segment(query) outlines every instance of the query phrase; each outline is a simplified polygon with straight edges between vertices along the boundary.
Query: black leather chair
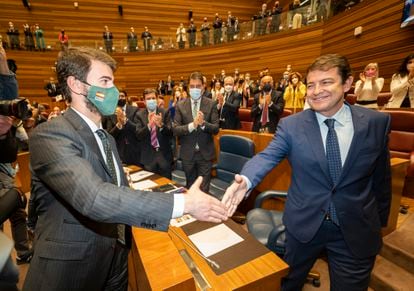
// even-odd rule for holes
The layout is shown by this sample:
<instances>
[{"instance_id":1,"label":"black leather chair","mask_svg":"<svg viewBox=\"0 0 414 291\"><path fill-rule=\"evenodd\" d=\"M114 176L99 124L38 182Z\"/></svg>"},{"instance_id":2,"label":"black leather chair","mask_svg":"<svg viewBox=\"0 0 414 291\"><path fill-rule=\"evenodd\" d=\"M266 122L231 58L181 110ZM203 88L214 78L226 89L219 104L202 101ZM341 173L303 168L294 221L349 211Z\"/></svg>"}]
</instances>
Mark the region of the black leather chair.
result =
<instances>
[{"instance_id":1,"label":"black leather chair","mask_svg":"<svg viewBox=\"0 0 414 291\"><path fill-rule=\"evenodd\" d=\"M216 172L216 176L211 179L209 193L221 200L227 188L232 182L234 179L234 175L239 173L247 161L254 156L254 144L252 140L245 137L234 135L222 135L219 140L220 148L220 152L218 158L218 162L215 168Z\"/></svg>"},{"instance_id":2,"label":"black leather chair","mask_svg":"<svg viewBox=\"0 0 414 291\"><path fill-rule=\"evenodd\" d=\"M286 241L285 232L285 227L282 221L283 212L275 210L262 209L263 202L268 199L275 198L281 198L283 199L287 197L287 192L269 190L261 193L256 197L255 201L254 208L247 213L246 220L248 230L255 238L272 251L283 258L285 251L285 245ZM312 284L316 287L320 287L320 274L312 270L308 275L308 279L312 279Z\"/></svg>"}]
</instances>

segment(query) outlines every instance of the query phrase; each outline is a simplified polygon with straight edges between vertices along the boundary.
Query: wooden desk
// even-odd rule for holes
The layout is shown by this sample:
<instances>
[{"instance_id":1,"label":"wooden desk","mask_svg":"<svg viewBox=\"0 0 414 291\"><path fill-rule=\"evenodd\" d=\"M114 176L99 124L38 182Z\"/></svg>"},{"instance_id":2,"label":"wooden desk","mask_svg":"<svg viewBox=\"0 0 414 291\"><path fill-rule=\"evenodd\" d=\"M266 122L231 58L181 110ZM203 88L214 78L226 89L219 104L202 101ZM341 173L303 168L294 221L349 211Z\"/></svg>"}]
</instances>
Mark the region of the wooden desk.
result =
<instances>
[{"instance_id":1,"label":"wooden desk","mask_svg":"<svg viewBox=\"0 0 414 291\"><path fill-rule=\"evenodd\" d=\"M186 249L192 259L203 274L208 282L213 287L209 290L279 290L281 278L287 274L288 270L287 264L270 251L264 255L248 262L221 275L216 275L207 263L193 250L181 241L170 228L168 233L138 228L133 228L133 245L129 262L130 269L129 280L131 290L199 290L189 269L180 255L178 250ZM182 229L174 227L174 230L183 238L189 241ZM154 181L160 185L170 182L167 178L159 178Z\"/></svg>"}]
</instances>

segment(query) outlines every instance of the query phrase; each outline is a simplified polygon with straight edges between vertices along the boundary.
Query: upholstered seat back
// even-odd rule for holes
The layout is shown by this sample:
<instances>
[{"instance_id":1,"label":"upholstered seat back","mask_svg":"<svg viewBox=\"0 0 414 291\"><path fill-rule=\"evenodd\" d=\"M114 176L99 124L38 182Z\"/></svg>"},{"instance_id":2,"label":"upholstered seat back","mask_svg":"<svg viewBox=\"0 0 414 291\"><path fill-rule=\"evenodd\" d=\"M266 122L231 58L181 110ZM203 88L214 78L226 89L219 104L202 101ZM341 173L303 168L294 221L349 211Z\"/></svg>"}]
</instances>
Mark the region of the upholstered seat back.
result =
<instances>
[{"instance_id":1,"label":"upholstered seat back","mask_svg":"<svg viewBox=\"0 0 414 291\"><path fill-rule=\"evenodd\" d=\"M235 174L240 172L244 165L254 154L254 145L253 141L247 138L239 136L231 135L224 135L220 137L220 150L217 167L217 178L227 182L231 182L234 178Z\"/></svg>"}]
</instances>

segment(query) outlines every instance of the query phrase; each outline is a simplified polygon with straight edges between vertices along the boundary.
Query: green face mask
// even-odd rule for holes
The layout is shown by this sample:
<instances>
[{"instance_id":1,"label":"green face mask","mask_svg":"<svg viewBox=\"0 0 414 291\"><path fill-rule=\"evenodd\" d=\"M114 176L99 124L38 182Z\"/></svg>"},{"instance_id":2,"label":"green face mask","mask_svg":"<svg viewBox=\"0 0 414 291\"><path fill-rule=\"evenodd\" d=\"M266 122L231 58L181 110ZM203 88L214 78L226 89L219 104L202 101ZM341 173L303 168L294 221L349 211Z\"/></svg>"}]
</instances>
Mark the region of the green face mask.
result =
<instances>
[{"instance_id":1,"label":"green face mask","mask_svg":"<svg viewBox=\"0 0 414 291\"><path fill-rule=\"evenodd\" d=\"M104 88L97 86L89 84L84 82L90 86L88 93L85 97L94 105L95 105L98 110L102 115L106 116L114 114L115 110L117 106L119 97L119 93L118 89L114 86L110 88Z\"/></svg>"}]
</instances>

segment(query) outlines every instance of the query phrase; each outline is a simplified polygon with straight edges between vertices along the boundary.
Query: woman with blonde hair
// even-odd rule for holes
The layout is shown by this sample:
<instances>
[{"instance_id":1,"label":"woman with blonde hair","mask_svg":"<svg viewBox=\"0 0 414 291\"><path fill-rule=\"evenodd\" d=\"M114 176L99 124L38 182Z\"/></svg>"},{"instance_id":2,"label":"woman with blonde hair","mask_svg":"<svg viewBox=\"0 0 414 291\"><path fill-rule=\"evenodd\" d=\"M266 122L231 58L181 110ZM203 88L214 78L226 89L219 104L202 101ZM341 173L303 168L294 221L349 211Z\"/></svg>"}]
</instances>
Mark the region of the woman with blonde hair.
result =
<instances>
[{"instance_id":1,"label":"woman with blonde hair","mask_svg":"<svg viewBox=\"0 0 414 291\"><path fill-rule=\"evenodd\" d=\"M284 94L285 104L285 108L302 108L304 107L306 92L306 87L304 83L302 81L302 75L298 72L294 72L289 74L288 82L288 86L285 89Z\"/></svg>"},{"instance_id":2,"label":"woman with blonde hair","mask_svg":"<svg viewBox=\"0 0 414 291\"><path fill-rule=\"evenodd\" d=\"M379 78L379 68L377 63L369 63L365 68L363 72L361 72L359 76L361 79L356 82L355 89L355 93L357 98L356 102L358 105L370 108L378 108L377 103L377 99L379 94L383 87L384 83L384 78Z\"/></svg>"}]
</instances>

